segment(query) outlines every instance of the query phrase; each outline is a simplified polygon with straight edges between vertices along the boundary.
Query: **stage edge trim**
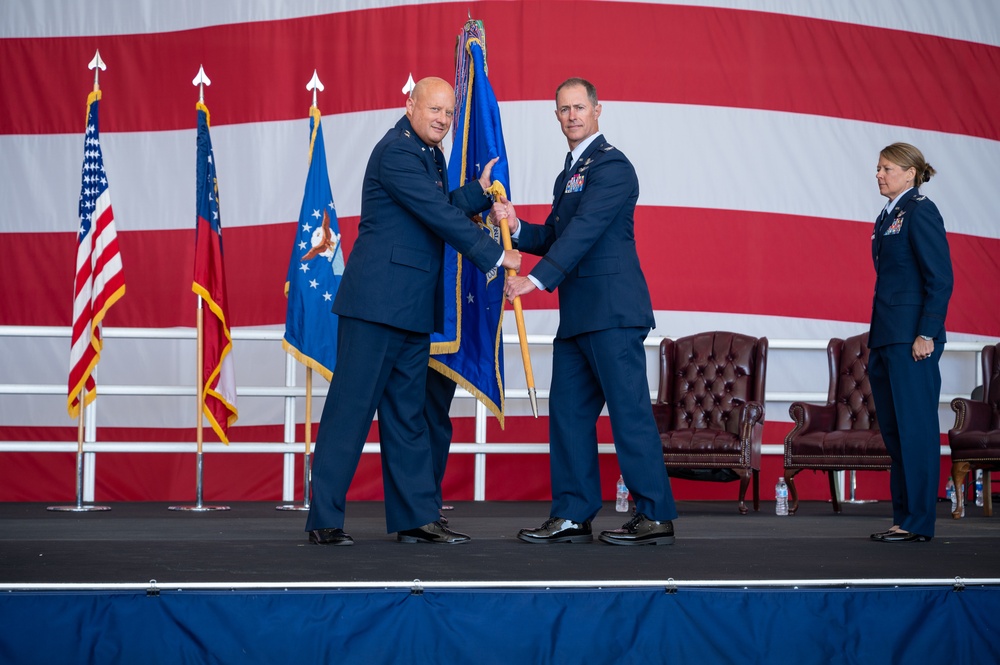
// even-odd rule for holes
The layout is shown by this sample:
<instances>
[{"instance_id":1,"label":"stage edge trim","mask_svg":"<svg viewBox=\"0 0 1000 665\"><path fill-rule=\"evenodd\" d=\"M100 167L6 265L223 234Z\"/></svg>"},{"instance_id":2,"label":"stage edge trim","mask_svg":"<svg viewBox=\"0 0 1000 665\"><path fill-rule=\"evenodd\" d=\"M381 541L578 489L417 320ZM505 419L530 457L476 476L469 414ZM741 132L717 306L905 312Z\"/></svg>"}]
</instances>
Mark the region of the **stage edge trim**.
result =
<instances>
[{"instance_id":1,"label":"stage edge trim","mask_svg":"<svg viewBox=\"0 0 1000 665\"><path fill-rule=\"evenodd\" d=\"M358 589L384 590L515 589L566 589L641 588L662 587L668 592L683 588L765 588L780 589L821 588L950 586L959 591L972 586L1000 586L1000 578L858 578L765 580L592 580L510 581L421 581L313 582L234 583L192 582L100 583L0 583L0 592L79 591L145 591L153 595L166 591L266 591L315 590L320 591Z\"/></svg>"}]
</instances>

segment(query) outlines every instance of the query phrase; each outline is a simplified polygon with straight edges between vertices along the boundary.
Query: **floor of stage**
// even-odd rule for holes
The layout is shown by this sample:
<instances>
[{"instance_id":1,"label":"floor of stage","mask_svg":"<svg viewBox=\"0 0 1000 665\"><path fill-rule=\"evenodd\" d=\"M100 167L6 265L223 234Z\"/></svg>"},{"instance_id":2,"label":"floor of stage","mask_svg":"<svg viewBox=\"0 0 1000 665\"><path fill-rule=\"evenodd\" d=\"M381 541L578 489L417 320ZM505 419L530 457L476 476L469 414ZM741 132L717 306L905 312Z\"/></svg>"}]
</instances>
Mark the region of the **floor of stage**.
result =
<instances>
[{"instance_id":1,"label":"floor of stage","mask_svg":"<svg viewBox=\"0 0 1000 665\"><path fill-rule=\"evenodd\" d=\"M364 502L349 504L346 529L356 540L354 547L319 547L308 543L304 532L305 512L279 512L272 503L231 503L229 511L195 513L171 511L162 503L110 503L111 511L83 513L49 512L43 503L0 503L0 586L138 584L155 579L161 585L192 583L227 585L290 583L345 584L419 580L425 583L581 582L708 581L880 580L907 579L997 578L1000 574L1000 517L985 518L980 508L971 507L965 520L952 520L946 503L939 503L937 535L931 543L888 544L872 542L867 535L889 526L887 502L849 505L837 516L827 502L804 502L795 516L776 517L773 502L763 502L761 512L739 516L734 502L679 502L680 517L675 523L677 542L670 547L616 547L602 544L532 546L516 540L517 529L539 525L547 515L547 502L459 502L447 514L452 528L472 535L472 542L453 546L408 545L395 542L395 535L385 533L382 503ZM626 519L609 503L594 521L594 531L619 527Z\"/></svg>"}]
</instances>

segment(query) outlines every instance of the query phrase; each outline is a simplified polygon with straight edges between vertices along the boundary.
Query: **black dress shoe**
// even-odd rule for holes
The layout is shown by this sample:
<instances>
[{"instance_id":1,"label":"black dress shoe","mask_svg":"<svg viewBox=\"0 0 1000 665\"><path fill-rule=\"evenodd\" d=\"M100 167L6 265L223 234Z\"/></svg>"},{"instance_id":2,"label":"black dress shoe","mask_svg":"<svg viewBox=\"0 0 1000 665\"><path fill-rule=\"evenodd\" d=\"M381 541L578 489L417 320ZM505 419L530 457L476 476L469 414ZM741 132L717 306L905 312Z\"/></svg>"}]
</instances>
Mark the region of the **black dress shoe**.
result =
<instances>
[{"instance_id":1,"label":"black dress shoe","mask_svg":"<svg viewBox=\"0 0 1000 665\"><path fill-rule=\"evenodd\" d=\"M341 528L333 528L331 529L323 529L311 530L309 533L309 541L314 544L323 545L350 546L354 544L354 539Z\"/></svg>"},{"instance_id":2,"label":"black dress shoe","mask_svg":"<svg viewBox=\"0 0 1000 665\"><path fill-rule=\"evenodd\" d=\"M467 542L471 540L470 536L453 531L441 524L439 520L417 528L398 532L397 537L397 542L408 543L414 543L453 544Z\"/></svg>"},{"instance_id":3,"label":"black dress shoe","mask_svg":"<svg viewBox=\"0 0 1000 665\"><path fill-rule=\"evenodd\" d=\"M880 541L884 536L896 533L900 530L894 527L882 532L872 533L869 538L874 541Z\"/></svg>"},{"instance_id":4,"label":"black dress shoe","mask_svg":"<svg viewBox=\"0 0 1000 665\"><path fill-rule=\"evenodd\" d=\"M618 529L601 532L599 539L606 543L617 545L669 545L674 543L674 532L672 521L659 522L651 520L641 513L636 513L631 520Z\"/></svg>"},{"instance_id":5,"label":"black dress shoe","mask_svg":"<svg viewBox=\"0 0 1000 665\"><path fill-rule=\"evenodd\" d=\"M563 518L553 517L547 520L537 529L521 529L517 536L519 540L530 543L585 543L592 542L592 533L590 521L579 523Z\"/></svg>"},{"instance_id":6,"label":"black dress shoe","mask_svg":"<svg viewBox=\"0 0 1000 665\"><path fill-rule=\"evenodd\" d=\"M882 542L889 542L893 543L898 542L926 542L931 541L932 537L911 532L899 531L887 532L879 539Z\"/></svg>"}]
</instances>

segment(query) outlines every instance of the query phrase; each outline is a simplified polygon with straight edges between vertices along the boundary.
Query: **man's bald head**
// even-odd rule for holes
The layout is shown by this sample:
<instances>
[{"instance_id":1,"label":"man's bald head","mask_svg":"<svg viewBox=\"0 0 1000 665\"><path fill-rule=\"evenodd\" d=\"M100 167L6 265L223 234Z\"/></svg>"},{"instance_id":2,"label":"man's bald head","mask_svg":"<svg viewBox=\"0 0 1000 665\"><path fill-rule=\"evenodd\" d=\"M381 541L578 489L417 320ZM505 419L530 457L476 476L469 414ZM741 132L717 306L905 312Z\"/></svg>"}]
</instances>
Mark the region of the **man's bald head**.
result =
<instances>
[{"instance_id":1,"label":"man's bald head","mask_svg":"<svg viewBox=\"0 0 1000 665\"><path fill-rule=\"evenodd\" d=\"M437 145L442 141L449 131L454 113L455 97L453 88L446 80L436 77L426 77L417 82L406 103L406 114L414 130L423 142L429 145Z\"/></svg>"}]
</instances>

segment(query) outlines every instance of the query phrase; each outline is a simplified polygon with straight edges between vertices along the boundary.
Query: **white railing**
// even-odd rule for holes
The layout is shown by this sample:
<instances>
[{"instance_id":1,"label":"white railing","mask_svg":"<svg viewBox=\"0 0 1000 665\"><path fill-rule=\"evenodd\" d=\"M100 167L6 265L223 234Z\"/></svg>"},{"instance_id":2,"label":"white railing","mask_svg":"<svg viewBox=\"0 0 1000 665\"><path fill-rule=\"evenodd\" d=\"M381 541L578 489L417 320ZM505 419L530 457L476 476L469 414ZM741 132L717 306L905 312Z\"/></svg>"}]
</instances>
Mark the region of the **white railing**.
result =
<instances>
[{"instance_id":1,"label":"white railing","mask_svg":"<svg viewBox=\"0 0 1000 665\"><path fill-rule=\"evenodd\" d=\"M202 451L207 454L283 454L283 501L294 501L295 455L304 453L304 444L295 440L296 400L305 397L305 388L296 385L297 360L286 354L284 384L279 386L237 386L238 396L284 399L284 441L278 442L231 443L205 442ZM101 453L195 453L198 447L194 441L161 442L133 441L103 442L96 440L97 407L99 399L87 406L85 421L83 499L93 501L95 455ZM491 454L547 454L549 448L546 442L492 443L487 440L488 411L476 401L474 442L453 442L451 454L475 454L474 499L485 500L486 457ZM103 384L99 386L100 395L175 397L195 397L196 386ZM195 340L195 329L179 328L159 329L103 328L104 339ZM0 452L76 452L79 444L75 441L0 441ZM67 384L0 383L0 400L5 395L33 395L66 396ZM70 327L0 326L0 338L70 337ZM811 351L824 353L829 340L769 339L769 365L773 364L774 352ZM994 341L948 342L944 353L966 355L974 365L975 385L982 385L981 352L983 346ZM801 401L824 403L827 392L775 391L766 392L766 403L779 404ZM233 340L280 343L283 337L282 329L237 329L233 331ZM529 346L535 349L552 346L553 336L528 335ZM505 400L528 400L527 388L506 388ZM762 448L763 455L783 455L783 445L766 443ZM518 353L508 352L508 375L520 371L519 363L515 366ZM505 345L516 351L518 336L505 334L502 339ZM967 393L941 394L940 403L947 406L954 397L968 397ZM656 349L663 338L650 336L645 343L646 348ZM380 449L378 443L366 443L363 453L377 453ZM614 453L612 443L598 445L600 454ZM455 399L474 399L469 393L458 389ZM536 389L539 401L548 399L548 390ZM313 397L325 396L326 388L314 388ZM827 380L825 374L814 382L819 385ZM948 454L947 448L942 445L942 454Z\"/></svg>"}]
</instances>

